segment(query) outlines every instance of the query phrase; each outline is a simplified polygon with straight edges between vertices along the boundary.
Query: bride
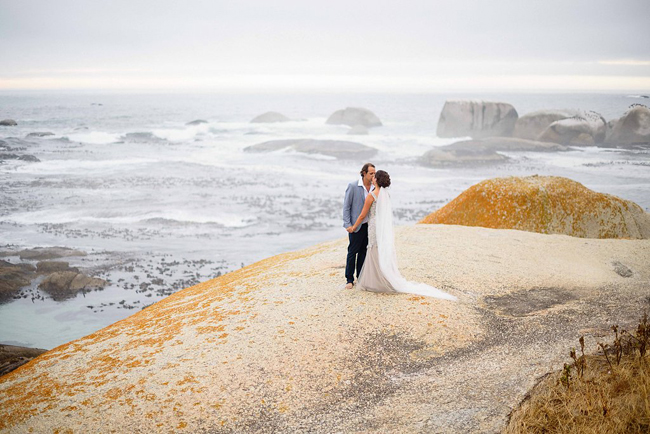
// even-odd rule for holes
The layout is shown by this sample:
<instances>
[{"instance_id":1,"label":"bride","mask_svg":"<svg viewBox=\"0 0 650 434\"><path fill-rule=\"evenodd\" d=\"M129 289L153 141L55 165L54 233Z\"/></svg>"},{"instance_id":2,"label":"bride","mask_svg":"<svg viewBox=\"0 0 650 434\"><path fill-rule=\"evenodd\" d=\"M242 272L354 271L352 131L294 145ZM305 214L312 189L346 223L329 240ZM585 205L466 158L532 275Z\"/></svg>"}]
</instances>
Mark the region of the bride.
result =
<instances>
[{"instance_id":1,"label":"bride","mask_svg":"<svg viewBox=\"0 0 650 434\"><path fill-rule=\"evenodd\" d=\"M392 207L390 195L387 189L391 183L389 173L378 169L372 181L375 188L367 197L362 211L354 225L348 228L348 232L354 232L368 214L368 244L366 257L358 281L358 286L367 291L387 293L409 293L456 301L455 297L438 289L422 283L408 281L400 274L397 264L397 258L394 243Z\"/></svg>"}]
</instances>

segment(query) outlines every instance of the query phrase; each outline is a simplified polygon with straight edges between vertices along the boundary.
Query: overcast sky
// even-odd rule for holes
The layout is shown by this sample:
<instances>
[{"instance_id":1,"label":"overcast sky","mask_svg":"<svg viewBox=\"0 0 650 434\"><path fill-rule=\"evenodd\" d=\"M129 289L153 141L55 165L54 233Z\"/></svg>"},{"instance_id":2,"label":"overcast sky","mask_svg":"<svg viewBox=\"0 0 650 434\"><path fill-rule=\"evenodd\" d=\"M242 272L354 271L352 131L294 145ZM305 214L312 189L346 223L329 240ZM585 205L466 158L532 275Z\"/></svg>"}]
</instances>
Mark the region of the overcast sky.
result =
<instances>
[{"instance_id":1,"label":"overcast sky","mask_svg":"<svg viewBox=\"0 0 650 434\"><path fill-rule=\"evenodd\" d=\"M451 90L544 90L650 91L650 0L449 0L356 1L264 0L202 1L126 0L99 1L81 0L0 0L0 89L102 89L333 90L430 91Z\"/></svg>"}]
</instances>

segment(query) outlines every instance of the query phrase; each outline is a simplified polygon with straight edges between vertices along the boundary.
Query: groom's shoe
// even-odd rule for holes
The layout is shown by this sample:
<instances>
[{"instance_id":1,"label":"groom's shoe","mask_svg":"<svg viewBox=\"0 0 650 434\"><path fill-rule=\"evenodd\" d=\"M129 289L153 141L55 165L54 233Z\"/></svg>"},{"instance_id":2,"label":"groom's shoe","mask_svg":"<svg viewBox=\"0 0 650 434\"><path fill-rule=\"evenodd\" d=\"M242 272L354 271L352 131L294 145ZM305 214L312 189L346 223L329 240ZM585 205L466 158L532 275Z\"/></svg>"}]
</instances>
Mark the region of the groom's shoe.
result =
<instances>
[{"instance_id":1,"label":"groom's shoe","mask_svg":"<svg viewBox=\"0 0 650 434\"><path fill-rule=\"evenodd\" d=\"M352 289L354 285L352 282L350 282L346 284L345 289Z\"/></svg>"}]
</instances>

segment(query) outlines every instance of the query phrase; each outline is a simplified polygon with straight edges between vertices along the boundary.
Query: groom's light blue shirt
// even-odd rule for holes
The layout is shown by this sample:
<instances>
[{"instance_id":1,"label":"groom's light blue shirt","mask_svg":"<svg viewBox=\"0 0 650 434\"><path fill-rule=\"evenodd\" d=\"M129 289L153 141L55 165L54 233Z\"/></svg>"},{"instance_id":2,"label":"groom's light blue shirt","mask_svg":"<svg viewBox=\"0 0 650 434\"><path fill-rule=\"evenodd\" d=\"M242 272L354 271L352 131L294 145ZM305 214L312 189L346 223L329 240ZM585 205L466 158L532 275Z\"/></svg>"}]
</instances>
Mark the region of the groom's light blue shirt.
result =
<instances>
[{"instance_id":1,"label":"groom's light blue shirt","mask_svg":"<svg viewBox=\"0 0 650 434\"><path fill-rule=\"evenodd\" d=\"M353 182L349 184L346 190L343 208L343 227L348 228L354 224L361 213L367 196L369 192L364 186L362 178L360 177L357 182ZM368 215L361 223L367 223L368 219ZM370 186L370 191L374 189L373 185ZM360 227L355 231L355 233L359 231Z\"/></svg>"}]
</instances>

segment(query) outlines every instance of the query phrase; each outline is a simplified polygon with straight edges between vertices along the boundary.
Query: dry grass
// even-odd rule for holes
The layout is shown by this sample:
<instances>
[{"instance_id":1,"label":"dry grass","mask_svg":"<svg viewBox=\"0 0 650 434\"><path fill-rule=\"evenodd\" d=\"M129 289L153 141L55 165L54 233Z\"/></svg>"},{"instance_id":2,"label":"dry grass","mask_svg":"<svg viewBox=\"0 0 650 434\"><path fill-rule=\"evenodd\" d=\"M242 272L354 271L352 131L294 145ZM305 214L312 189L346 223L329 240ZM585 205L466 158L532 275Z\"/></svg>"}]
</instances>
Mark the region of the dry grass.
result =
<instances>
[{"instance_id":1,"label":"dry grass","mask_svg":"<svg viewBox=\"0 0 650 434\"><path fill-rule=\"evenodd\" d=\"M606 350L599 355L578 357L572 350L573 365L566 364L563 371L550 374L541 381L532 391L521 407L513 412L509 424L503 432L507 434L528 433L650 433L650 360L648 344L650 333L646 315L635 334L620 333L613 327L616 334L613 345L602 345Z\"/></svg>"}]
</instances>

